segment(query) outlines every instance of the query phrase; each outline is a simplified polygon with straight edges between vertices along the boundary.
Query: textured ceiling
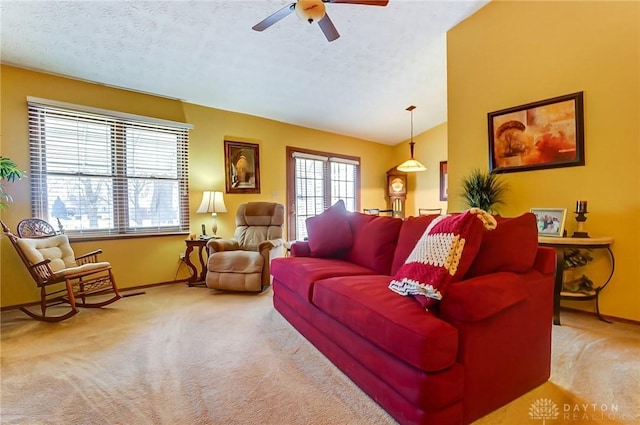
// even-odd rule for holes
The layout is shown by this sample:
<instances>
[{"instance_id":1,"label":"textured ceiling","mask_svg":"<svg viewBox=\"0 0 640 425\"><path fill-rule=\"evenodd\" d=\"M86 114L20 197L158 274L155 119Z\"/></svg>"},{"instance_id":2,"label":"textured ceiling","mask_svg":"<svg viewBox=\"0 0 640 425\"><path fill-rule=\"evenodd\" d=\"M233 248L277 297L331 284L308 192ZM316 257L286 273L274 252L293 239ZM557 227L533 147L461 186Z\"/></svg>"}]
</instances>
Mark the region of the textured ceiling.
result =
<instances>
[{"instance_id":1,"label":"textured ceiling","mask_svg":"<svg viewBox=\"0 0 640 425\"><path fill-rule=\"evenodd\" d=\"M292 14L263 32L252 31L252 26L292 1L281 0L147 1L1 1L1 61L7 64L178 99L197 104L244 113L388 144L396 144L410 137L410 117L405 107L414 104L414 135L446 121L446 31L485 5L488 0L448 1L390 0L386 7L326 3L326 10L342 37L328 43L317 24L310 25Z\"/></svg>"}]
</instances>

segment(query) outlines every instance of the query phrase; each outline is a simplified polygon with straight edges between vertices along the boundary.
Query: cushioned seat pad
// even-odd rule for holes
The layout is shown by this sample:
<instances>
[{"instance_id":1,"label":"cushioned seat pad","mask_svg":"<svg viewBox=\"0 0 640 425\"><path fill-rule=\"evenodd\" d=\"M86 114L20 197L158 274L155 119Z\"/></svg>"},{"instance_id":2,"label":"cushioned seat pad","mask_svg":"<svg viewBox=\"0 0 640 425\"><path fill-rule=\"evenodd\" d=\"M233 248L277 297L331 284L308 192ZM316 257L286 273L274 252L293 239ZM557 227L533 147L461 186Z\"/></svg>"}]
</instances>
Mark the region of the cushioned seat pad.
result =
<instances>
[{"instance_id":1,"label":"cushioned seat pad","mask_svg":"<svg viewBox=\"0 0 640 425\"><path fill-rule=\"evenodd\" d=\"M405 297L400 297L387 288L391 277L382 275L370 276L344 276L319 280L314 284L312 301L317 307L367 340L408 363L422 370L432 372L450 367L455 363L458 346L458 332L456 328L438 318L431 312L424 311L415 300Z\"/></svg>"},{"instance_id":2,"label":"cushioned seat pad","mask_svg":"<svg viewBox=\"0 0 640 425\"><path fill-rule=\"evenodd\" d=\"M361 266L341 260L310 257L289 257L273 259L271 263L271 275L282 282L286 286L305 300L312 302L311 294L314 282L322 279L339 276L368 275L373 275L375 272L365 267Z\"/></svg>"},{"instance_id":3,"label":"cushioned seat pad","mask_svg":"<svg viewBox=\"0 0 640 425\"><path fill-rule=\"evenodd\" d=\"M92 270L105 270L110 268L110 262L98 262L96 263L87 263L79 266L66 268L54 273L56 278L64 276L68 276L80 273L86 273Z\"/></svg>"}]
</instances>

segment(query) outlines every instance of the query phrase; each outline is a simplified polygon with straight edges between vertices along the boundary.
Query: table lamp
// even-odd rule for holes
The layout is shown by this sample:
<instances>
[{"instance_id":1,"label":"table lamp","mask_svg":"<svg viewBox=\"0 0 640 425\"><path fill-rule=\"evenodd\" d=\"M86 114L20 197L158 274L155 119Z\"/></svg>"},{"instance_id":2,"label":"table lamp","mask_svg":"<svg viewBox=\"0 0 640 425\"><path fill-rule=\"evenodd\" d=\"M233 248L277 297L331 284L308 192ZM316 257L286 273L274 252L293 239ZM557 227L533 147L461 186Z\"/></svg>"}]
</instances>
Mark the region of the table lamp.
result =
<instances>
[{"instance_id":1,"label":"table lamp","mask_svg":"<svg viewBox=\"0 0 640 425\"><path fill-rule=\"evenodd\" d=\"M216 218L218 213L226 213L227 211L224 201L223 192L219 191L204 191L201 203L199 207L196 212L199 213L211 213L212 219L212 230L213 236L216 236L217 228ZM203 227L203 234L205 234L204 229L204 224Z\"/></svg>"}]
</instances>

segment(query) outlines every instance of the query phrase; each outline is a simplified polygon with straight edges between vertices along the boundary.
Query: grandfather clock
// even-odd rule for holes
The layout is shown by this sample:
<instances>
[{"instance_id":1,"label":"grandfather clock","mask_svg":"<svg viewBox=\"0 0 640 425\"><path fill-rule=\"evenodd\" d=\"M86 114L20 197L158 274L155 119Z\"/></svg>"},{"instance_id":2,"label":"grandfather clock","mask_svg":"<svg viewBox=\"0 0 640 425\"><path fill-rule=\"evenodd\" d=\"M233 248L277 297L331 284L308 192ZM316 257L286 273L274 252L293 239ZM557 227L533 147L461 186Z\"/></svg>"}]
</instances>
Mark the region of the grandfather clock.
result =
<instances>
[{"instance_id":1,"label":"grandfather clock","mask_svg":"<svg viewBox=\"0 0 640 425\"><path fill-rule=\"evenodd\" d=\"M387 171L387 195L389 199L390 207L393 211L393 216L395 217L404 218L405 212L405 203L407 191L407 173L402 172L397 170L397 166Z\"/></svg>"}]
</instances>

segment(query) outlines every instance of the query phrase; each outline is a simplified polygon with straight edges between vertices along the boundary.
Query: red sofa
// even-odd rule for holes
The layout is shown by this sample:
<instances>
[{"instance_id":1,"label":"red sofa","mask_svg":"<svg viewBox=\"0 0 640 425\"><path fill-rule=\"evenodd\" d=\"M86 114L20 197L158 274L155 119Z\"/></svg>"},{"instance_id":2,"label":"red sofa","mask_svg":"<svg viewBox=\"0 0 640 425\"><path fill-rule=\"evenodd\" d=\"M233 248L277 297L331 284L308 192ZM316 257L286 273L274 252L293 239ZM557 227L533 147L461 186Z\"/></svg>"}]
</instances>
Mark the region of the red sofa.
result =
<instances>
[{"instance_id":1,"label":"red sofa","mask_svg":"<svg viewBox=\"0 0 640 425\"><path fill-rule=\"evenodd\" d=\"M535 218L529 213L514 219L499 219L496 229L483 234L477 252L461 278L449 284L440 302L426 311L414 296L402 296L389 289L390 282L402 267L426 228L436 216L411 217L402 219L328 211L316 219L319 223L308 223L309 241L293 243L290 257L274 259L271 264L274 306L291 324L364 391L401 424L468 424L545 382L550 374L552 315L555 254L551 248L538 247Z\"/></svg>"}]
</instances>

